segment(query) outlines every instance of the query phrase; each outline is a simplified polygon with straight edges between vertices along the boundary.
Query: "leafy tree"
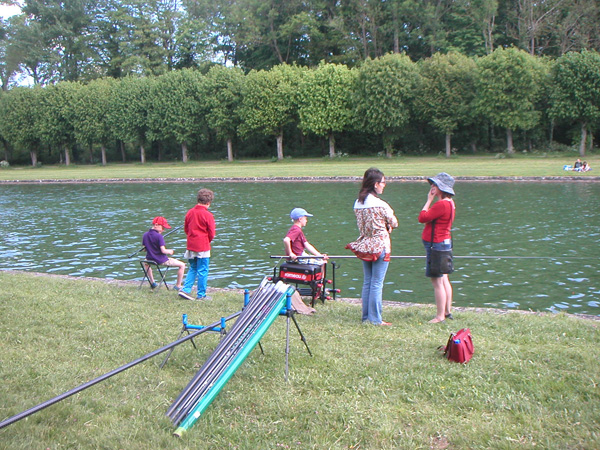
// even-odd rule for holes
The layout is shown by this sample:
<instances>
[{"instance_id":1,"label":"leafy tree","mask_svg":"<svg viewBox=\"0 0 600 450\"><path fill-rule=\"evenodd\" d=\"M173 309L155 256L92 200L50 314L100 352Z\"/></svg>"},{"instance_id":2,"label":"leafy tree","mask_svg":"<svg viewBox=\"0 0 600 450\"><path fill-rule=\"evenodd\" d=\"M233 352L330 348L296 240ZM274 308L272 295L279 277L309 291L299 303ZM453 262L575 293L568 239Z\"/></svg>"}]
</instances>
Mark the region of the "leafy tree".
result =
<instances>
[{"instance_id":1,"label":"leafy tree","mask_svg":"<svg viewBox=\"0 0 600 450\"><path fill-rule=\"evenodd\" d=\"M593 51L585 51L581 52L570 52L560 57L553 66L553 81L554 89L551 95L551 105L550 113L551 117L579 122L581 130L580 147L579 151L580 156L584 157L588 130L592 126L597 125L600 120L600 53Z\"/></svg>"},{"instance_id":2,"label":"leafy tree","mask_svg":"<svg viewBox=\"0 0 600 450\"><path fill-rule=\"evenodd\" d=\"M53 56L59 56L46 62L55 65L61 80L73 81L78 80L87 72L92 69L88 63L94 59L90 51L89 40L93 33L93 18L95 14L98 0L71 0L67 2L58 0L24 0L22 11L28 18L27 20L38 25L37 29L41 32L41 37L47 49L52 49Z\"/></svg>"},{"instance_id":3,"label":"leafy tree","mask_svg":"<svg viewBox=\"0 0 600 450\"><path fill-rule=\"evenodd\" d=\"M0 104L0 111L2 119L0 122L0 134L20 152L28 152L30 157L32 166L36 166L38 162L38 154L41 142L38 123L39 121L39 100L42 93L42 89L38 87L32 88L18 87L12 89L2 97Z\"/></svg>"},{"instance_id":4,"label":"leafy tree","mask_svg":"<svg viewBox=\"0 0 600 450\"><path fill-rule=\"evenodd\" d=\"M74 101L78 84L70 82L62 82L55 85L51 85L44 88L41 91L39 106L39 112L40 116L39 127L40 137L42 142L52 147L64 150L64 161L66 166L70 165L71 159L71 148L75 142L74 128L71 113L71 108Z\"/></svg>"},{"instance_id":5,"label":"leafy tree","mask_svg":"<svg viewBox=\"0 0 600 450\"><path fill-rule=\"evenodd\" d=\"M385 17L386 13L384 9L386 4L383 2L371 2L367 0L349 0L342 4L342 13L346 32L350 38L350 49L355 54L355 58L359 60L365 60L368 58L375 58L384 55L389 49L385 47L385 43L382 33L382 28L385 22Z\"/></svg>"},{"instance_id":6,"label":"leafy tree","mask_svg":"<svg viewBox=\"0 0 600 450\"><path fill-rule=\"evenodd\" d=\"M172 138L181 146L182 154L182 162L188 162L188 145L195 137L201 133L204 122L203 114L205 110L201 87L204 82L203 76L197 71L190 69L170 72L157 78L155 83L153 83L149 101L151 105L148 112L148 130L147 135L152 142Z\"/></svg>"},{"instance_id":7,"label":"leafy tree","mask_svg":"<svg viewBox=\"0 0 600 450\"><path fill-rule=\"evenodd\" d=\"M8 22L6 39L7 38L5 60L6 64L12 68L16 66L16 70L23 71L36 85L40 84L43 85L53 81L57 81L61 78L58 73L57 67L60 56L52 51L43 35L40 24L36 22L29 20L25 13L11 17ZM16 73L15 77L20 77Z\"/></svg>"},{"instance_id":8,"label":"leafy tree","mask_svg":"<svg viewBox=\"0 0 600 450\"><path fill-rule=\"evenodd\" d=\"M219 7L207 8L205 22L210 23L210 17L216 17L219 24L220 37L217 44L221 44L228 53L233 53L230 57L234 63L248 69L265 70L282 63L297 63L303 65L309 64L311 54L309 48L313 36L318 30L315 16L311 10L313 3L301 0L239 0L232 2L218 1Z\"/></svg>"},{"instance_id":9,"label":"leafy tree","mask_svg":"<svg viewBox=\"0 0 600 450\"><path fill-rule=\"evenodd\" d=\"M9 82L14 74L18 70L19 62L14 49L14 33L11 33L11 28L10 21L5 21L0 16L0 90L4 91L8 89Z\"/></svg>"},{"instance_id":10,"label":"leafy tree","mask_svg":"<svg viewBox=\"0 0 600 450\"><path fill-rule=\"evenodd\" d=\"M456 0L445 22L445 26L447 30L447 49L457 51L468 56L483 56L492 52L494 48L494 43L496 31L495 23L498 6L498 0Z\"/></svg>"},{"instance_id":11,"label":"leafy tree","mask_svg":"<svg viewBox=\"0 0 600 450\"><path fill-rule=\"evenodd\" d=\"M152 105L150 97L152 90L152 86L155 81L155 78L138 78L130 76L122 79L114 85L111 95L111 99L108 117L109 123L111 128L119 140L139 145L140 151L140 160L142 164L146 162L146 154L145 147L147 143L147 135L149 128L148 113Z\"/></svg>"},{"instance_id":12,"label":"leafy tree","mask_svg":"<svg viewBox=\"0 0 600 450\"><path fill-rule=\"evenodd\" d=\"M551 26L558 21L558 17L561 3L565 3L566 0L548 0L544 1L530 0L517 0L514 12L517 16L513 23L520 43L520 47L527 50L532 55L540 53L538 50L540 46L540 40L543 40L543 35L546 28Z\"/></svg>"},{"instance_id":13,"label":"leafy tree","mask_svg":"<svg viewBox=\"0 0 600 450\"><path fill-rule=\"evenodd\" d=\"M446 135L446 144L445 149L447 157L451 156L451 137L458 127L467 124L473 117L473 104L475 97L476 64L474 60L458 53L451 53L446 55L436 54L429 58L419 62L421 79L420 88L415 100L415 104L422 117Z\"/></svg>"},{"instance_id":14,"label":"leafy tree","mask_svg":"<svg viewBox=\"0 0 600 450\"><path fill-rule=\"evenodd\" d=\"M233 139L240 124L240 119L238 113L242 100L242 93L245 81L245 77L242 71L238 68L228 68L221 66L213 66L207 74L206 79L203 85L203 94L207 108L206 120L209 127L215 130L219 139L226 141L228 161L233 161Z\"/></svg>"},{"instance_id":15,"label":"leafy tree","mask_svg":"<svg viewBox=\"0 0 600 450\"><path fill-rule=\"evenodd\" d=\"M329 157L335 157L335 142L334 133L341 132L352 123L351 92L354 81L354 73L344 65L321 63L318 68L307 72L302 81L299 92L300 99L299 106L300 128L310 131L319 136L327 136L329 140Z\"/></svg>"},{"instance_id":16,"label":"leafy tree","mask_svg":"<svg viewBox=\"0 0 600 450\"><path fill-rule=\"evenodd\" d=\"M580 51L586 49L591 49L600 50L600 27L597 26L600 21L600 3L596 0L570 0L559 4L560 11L558 15L558 19L548 26L547 30L547 36L544 41L544 45L553 55L560 56L570 51Z\"/></svg>"},{"instance_id":17,"label":"leafy tree","mask_svg":"<svg viewBox=\"0 0 600 450\"><path fill-rule=\"evenodd\" d=\"M353 100L355 113L355 118L358 128L366 132L383 135L384 150L387 157L391 157L394 142L401 134L403 129L409 122L411 115L411 105L419 78L417 68L410 58L404 54L389 54L381 58L373 60L367 60L358 70Z\"/></svg>"},{"instance_id":18,"label":"leafy tree","mask_svg":"<svg viewBox=\"0 0 600 450\"><path fill-rule=\"evenodd\" d=\"M536 126L542 113L535 108L541 92L540 86L544 75L544 67L537 58L515 48L504 49L499 47L492 53L479 60L479 72L477 82L477 88L476 111L494 124L506 128L507 142L507 153L514 154L513 137L513 131L518 129L528 130Z\"/></svg>"},{"instance_id":19,"label":"leafy tree","mask_svg":"<svg viewBox=\"0 0 600 450\"><path fill-rule=\"evenodd\" d=\"M243 98L239 111L241 122L239 130L243 136L255 132L275 136L277 143L277 160L283 160L283 130L285 126L295 121L297 114L297 98L298 88L304 71L298 67L283 64L266 71L251 71L247 76L243 92Z\"/></svg>"},{"instance_id":20,"label":"leafy tree","mask_svg":"<svg viewBox=\"0 0 600 450\"><path fill-rule=\"evenodd\" d=\"M101 150L101 161L103 166L107 164L106 148L110 141L114 139L114 135L107 114L110 108L111 102L111 95L115 88L116 80L110 78L96 79L86 86L82 86L76 90L71 110L75 136L78 142L87 145L91 152L94 145L99 143Z\"/></svg>"}]
</instances>

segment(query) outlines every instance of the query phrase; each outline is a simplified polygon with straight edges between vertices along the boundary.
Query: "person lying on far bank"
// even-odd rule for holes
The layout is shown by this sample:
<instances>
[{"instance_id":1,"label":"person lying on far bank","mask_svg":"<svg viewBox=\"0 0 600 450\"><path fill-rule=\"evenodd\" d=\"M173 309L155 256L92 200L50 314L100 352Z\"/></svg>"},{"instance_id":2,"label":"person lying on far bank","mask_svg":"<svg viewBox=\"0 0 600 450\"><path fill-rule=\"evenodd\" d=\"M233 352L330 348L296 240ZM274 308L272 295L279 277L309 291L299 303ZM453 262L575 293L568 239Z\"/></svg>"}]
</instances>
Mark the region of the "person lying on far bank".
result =
<instances>
[{"instance_id":1,"label":"person lying on far bank","mask_svg":"<svg viewBox=\"0 0 600 450\"><path fill-rule=\"evenodd\" d=\"M158 216L153 219L152 228L143 235L142 241L146 251L146 260L153 261L160 265L178 268L176 285L173 287L177 291L181 290L182 281L185 269L185 263L176 259L172 258L167 255L174 255L174 250L165 248L165 241L162 235L165 229L171 228L166 219L162 216ZM155 281L151 267L147 265L145 266L152 289L156 288L158 285Z\"/></svg>"}]
</instances>

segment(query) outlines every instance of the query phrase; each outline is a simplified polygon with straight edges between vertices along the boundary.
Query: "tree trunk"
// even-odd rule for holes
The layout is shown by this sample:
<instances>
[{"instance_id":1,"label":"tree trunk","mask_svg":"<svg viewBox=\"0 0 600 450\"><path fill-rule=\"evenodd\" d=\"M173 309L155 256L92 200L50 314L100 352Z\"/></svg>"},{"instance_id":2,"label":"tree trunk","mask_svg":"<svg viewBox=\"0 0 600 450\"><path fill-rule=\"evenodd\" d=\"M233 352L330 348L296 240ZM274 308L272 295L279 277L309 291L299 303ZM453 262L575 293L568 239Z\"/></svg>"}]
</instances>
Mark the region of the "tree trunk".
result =
<instances>
[{"instance_id":1,"label":"tree trunk","mask_svg":"<svg viewBox=\"0 0 600 450\"><path fill-rule=\"evenodd\" d=\"M585 155L585 146L587 138L587 123L582 121L581 130L580 146L579 151L580 157L584 157Z\"/></svg>"},{"instance_id":2,"label":"tree trunk","mask_svg":"<svg viewBox=\"0 0 600 450\"><path fill-rule=\"evenodd\" d=\"M447 158L451 157L452 152L451 151L451 139L452 135L450 133L446 133L445 138L445 148L446 156Z\"/></svg>"},{"instance_id":3,"label":"tree trunk","mask_svg":"<svg viewBox=\"0 0 600 450\"><path fill-rule=\"evenodd\" d=\"M233 139L229 138L227 140L227 149L228 161L231 162L234 160L233 149L232 140Z\"/></svg>"},{"instance_id":4,"label":"tree trunk","mask_svg":"<svg viewBox=\"0 0 600 450\"><path fill-rule=\"evenodd\" d=\"M64 147L65 161L65 165L68 166L70 165L71 160L70 155L69 148L66 144Z\"/></svg>"},{"instance_id":5,"label":"tree trunk","mask_svg":"<svg viewBox=\"0 0 600 450\"><path fill-rule=\"evenodd\" d=\"M104 145L101 145L101 155L102 165L105 166L107 165L106 149Z\"/></svg>"},{"instance_id":6,"label":"tree trunk","mask_svg":"<svg viewBox=\"0 0 600 450\"><path fill-rule=\"evenodd\" d=\"M122 140L118 142L120 142L120 146L122 158L122 162L125 163L126 161L126 155L124 143Z\"/></svg>"},{"instance_id":7,"label":"tree trunk","mask_svg":"<svg viewBox=\"0 0 600 450\"><path fill-rule=\"evenodd\" d=\"M385 132L384 136L383 137L383 143L384 147L385 155L386 158L390 158L392 157L393 149L394 136L389 132Z\"/></svg>"},{"instance_id":8,"label":"tree trunk","mask_svg":"<svg viewBox=\"0 0 600 450\"><path fill-rule=\"evenodd\" d=\"M283 160L283 131L281 131L279 135L278 134L276 138L277 146L277 159L279 160Z\"/></svg>"},{"instance_id":9,"label":"tree trunk","mask_svg":"<svg viewBox=\"0 0 600 450\"><path fill-rule=\"evenodd\" d=\"M329 154L330 158L334 158L335 156L335 139L334 134L331 130L329 133Z\"/></svg>"},{"instance_id":10,"label":"tree trunk","mask_svg":"<svg viewBox=\"0 0 600 450\"><path fill-rule=\"evenodd\" d=\"M396 9L394 7L392 16L393 20L393 53L398 54L400 53L399 35L399 31L398 16Z\"/></svg>"},{"instance_id":11,"label":"tree trunk","mask_svg":"<svg viewBox=\"0 0 600 450\"><path fill-rule=\"evenodd\" d=\"M5 161L9 161L10 160L10 156L9 145L7 141L4 138L0 137L0 141L2 142L4 149L4 159Z\"/></svg>"},{"instance_id":12,"label":"tree trunk","mask_svg":"<svg viewBox=\"0 0 600 450\"><path fill-rule=\"evenodd\" d=\"M183 163L187 163L188 161L188 151L187 142L183 141L181 145L182 155L182 161Z\"/></svg>"},{"instance_id":13,"label":"tree trunk","mask_svg":"<svg viewBox=\"0 0 600 450\"><path fill-rule=\"evenodd\" d=\"M94 164L93 147L94 146L90 146L89 149L90 164Z\"/></svg>"},{"instance_id":14,"label":"tree trunk","mask_svg":"<svg viewBox=\"0 0 600 450\"><path fill-rule=\"evenodd\" d=\"M143 144L141 144L140 147L140 160L142 164L145 164L146 160L145 149Z\"/></svg>"},{"instance_id":15,"label":"tree trunk","mask_svg":"<svg viewBox=\"0 0 600 450\"><path fill-rule=\"evenodd\" d=\"M471 144L472 153L475 154L477 153L477 145L475 141L472 141Z\"/></svg>"},{"instance_id":16,"label":"tree trunk","mask_svg":"<svg viewBox=\"0 0 600 450\"><path fill-rule=\"evenodd\" d=\"M506 130L507 146L507 153L510 154L514 154L513 137L513 135L512 130L507 128Z\"/></svg>"},{"instance_id":17,"label":"tree trunk","mask_svg":"<svg viewBox=\"0 0 600 450\"><path fill-rule=\"evenodd\" d=\"M30 153L31 160L33 168L37 166L38 159L37 158L37 153L35 150L31 150Z\"/></svg>"}]
</instances>

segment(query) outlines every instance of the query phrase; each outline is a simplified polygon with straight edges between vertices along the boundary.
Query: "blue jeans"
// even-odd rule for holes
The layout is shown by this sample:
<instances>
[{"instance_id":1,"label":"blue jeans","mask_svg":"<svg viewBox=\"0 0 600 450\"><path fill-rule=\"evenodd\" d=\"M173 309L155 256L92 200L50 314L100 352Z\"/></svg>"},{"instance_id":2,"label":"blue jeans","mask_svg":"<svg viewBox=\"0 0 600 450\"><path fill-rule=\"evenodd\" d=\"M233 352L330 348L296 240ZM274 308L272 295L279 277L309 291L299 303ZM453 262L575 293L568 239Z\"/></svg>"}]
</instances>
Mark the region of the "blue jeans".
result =
<instances>
[{"instance_id":1,"label":"blue jeans","mask_svg":"<svg viewBox=\"0 0 600 450\"><path fill-rule=\"evenodd\" d=\"M189 260L189 267L187 275L183 285L183 289L182 290L188 294L191 294L192 289L196 281L198 285L197 292L197 297L201 298L206 296L206 292L210 258L194 258Z\"/></svg>"},{"instance_id":2,"label":"blue jeans","mask_svg":"<svg viewBox=\"0 0 600 450\"><path fill-rule=\"evenodd\" d=\"M382 294L384 279L389 265L389 261L384 261L385 251L380 256L377 261L371 262L363 261L363 265L364 279L362 291L362 321L380 325L382 322L381 311L382 313Z\"/></svg>"}]
</instances>

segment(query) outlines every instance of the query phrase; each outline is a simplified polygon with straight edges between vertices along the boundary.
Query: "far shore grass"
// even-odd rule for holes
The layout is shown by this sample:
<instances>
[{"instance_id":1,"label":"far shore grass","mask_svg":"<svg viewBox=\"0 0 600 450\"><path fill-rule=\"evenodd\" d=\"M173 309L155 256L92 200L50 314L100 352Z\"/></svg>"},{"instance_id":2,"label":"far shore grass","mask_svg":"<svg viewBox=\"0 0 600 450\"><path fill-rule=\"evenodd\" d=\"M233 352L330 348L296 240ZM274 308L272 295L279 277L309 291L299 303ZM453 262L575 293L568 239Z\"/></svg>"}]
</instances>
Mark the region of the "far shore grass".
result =
<instances>
[{"instance_id":1,"label":"far shore grass","mask_svg":"<svg viewBox=\"0 0 600 450\"><path fill-rule=\"evenodd\" d=\"M314 356L309 356L293 325L290 331L290 381L284 382L286 319L279 317L261 341L265 355L256 347L199 420L181 439L172 436L174 428L164 413L218 344L218 334L206 334L195 338L197 349L187 342L177 347L163 370L159 368L162 354L0 430L0 450L41 449L310 449L436 449L440 450L491 449L600 449L600 323L564 314L522 314L514 312L457 311L455 320L440 324L428 324L432 307L384 307L385 318L394 324L388 328L360 324L360 306L338 301L318 304L316 316L296 316ZM111 282L0 271L0 422L174 341L181 329L181 315L186 313L191 324L207 325L241 309L242 292L213 291L211 301L193 302L180 299L174 292ZM449 362L436 349L445 344L450 333L469 326L474 338L475 356L466 366Z\"/></svg>"},{"instance_id":2,"label":"far shore grass","mask_svg":"<svg viewBox=\"0 0 600 450\"><path fill-rule=\"evenodd\" d=\"M180 162L110 163L106 166L96 165L57 165L34 167L23 166L0 169L0 181L75 180L101 180L174 179L215 178L245 178L344 177L360 177L368 167L379 167L388 177L425 177L444 171L456 177L560 177L592 180L600 177L600 155L595 154L585 158L593 169L585 173L562 170L564 165L572 165L578 155L562 154L547 156L518 154L512 157L490 154L474 156L455 156L448 158L444 156L412 156L388 158L339 158L331 160L327 158L287 158L281 161L260 160L212 161L195 161L184 164Z\"/></svg>"}]
</instances>

